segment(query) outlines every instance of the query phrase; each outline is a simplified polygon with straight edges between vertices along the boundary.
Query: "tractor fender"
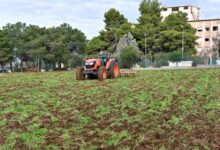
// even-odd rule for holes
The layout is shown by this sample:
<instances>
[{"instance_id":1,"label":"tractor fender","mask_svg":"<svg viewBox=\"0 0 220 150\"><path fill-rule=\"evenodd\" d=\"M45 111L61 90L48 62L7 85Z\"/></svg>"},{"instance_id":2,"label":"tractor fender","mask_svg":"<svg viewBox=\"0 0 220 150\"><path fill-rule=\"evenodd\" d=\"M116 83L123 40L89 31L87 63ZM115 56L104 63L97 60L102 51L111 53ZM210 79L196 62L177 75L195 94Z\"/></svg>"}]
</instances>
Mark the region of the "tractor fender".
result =
<instances>
[{"instance_id":1,"label":"tractor fender","mask_svg":"<svg viewBox=\"0 0 220 150\"><path fill-rule=\"evenodd\" d=\"M116 62L119 62L115 59L110 59L106 65L106 67L108 71L113 67Z\"/></svg>"}]
</instances>

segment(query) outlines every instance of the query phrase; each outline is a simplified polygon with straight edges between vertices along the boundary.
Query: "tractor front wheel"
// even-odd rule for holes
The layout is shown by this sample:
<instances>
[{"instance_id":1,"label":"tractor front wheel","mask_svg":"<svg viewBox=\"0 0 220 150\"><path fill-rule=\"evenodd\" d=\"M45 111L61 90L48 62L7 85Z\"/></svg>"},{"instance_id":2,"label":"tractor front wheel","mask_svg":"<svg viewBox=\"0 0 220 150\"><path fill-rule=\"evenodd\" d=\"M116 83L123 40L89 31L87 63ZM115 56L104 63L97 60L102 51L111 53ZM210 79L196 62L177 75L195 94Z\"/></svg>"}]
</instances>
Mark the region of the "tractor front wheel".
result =
<instances>
[{"instance_id":1,"label":"tractor front wheel","mask_svg":"<svg viewBox=\"0 0 220 150\"><path fill-rule=\"evenodd\" d=\"M100 67L98 71L98 80L102 81L106 79L107 77L107 71L105 67Z\"/></svg>"},{"instance_id":2,"label":"tractor front wheel","mask_svg":"<svg viewBox=\"0 0 220 150\"><path fill-rule=\"evenodd\" d=\"M82 74L84 70L84 68L82 67L77 67L76 72L76 80L85 80L85 75Z\"/></svg>"}]
</instances>

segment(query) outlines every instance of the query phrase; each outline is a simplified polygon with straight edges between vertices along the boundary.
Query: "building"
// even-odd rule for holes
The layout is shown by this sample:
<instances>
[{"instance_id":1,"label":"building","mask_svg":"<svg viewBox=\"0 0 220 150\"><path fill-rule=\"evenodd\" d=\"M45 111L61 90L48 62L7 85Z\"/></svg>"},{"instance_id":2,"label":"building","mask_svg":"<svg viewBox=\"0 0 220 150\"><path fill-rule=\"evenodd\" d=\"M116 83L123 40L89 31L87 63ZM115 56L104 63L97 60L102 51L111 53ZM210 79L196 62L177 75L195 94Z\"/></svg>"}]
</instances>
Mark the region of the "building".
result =
<instances>
[{"instance_id":1,"label":"building","mask_svg":"<svg viewBox=\"0 0 220 150\"><path fill-rule=\"evenodd\" d=\"M190 21L188 22L197 30L196 35L198 38L196 42L197 42L196 48L198 52L198 55L203 57L208 56L219 57L219 49L220 31L220 19L208 19L204 20L200 20Z\"/></svg>"},{"instance_id":2,"label":"building","mask_svg":"<svg viewBox=\"0 0 220 150\"><path fill-rule=\"evenodd\" d=\"M169 15L173 13L176 13L180 11L186 13L187 13L188 18L188 22L192 25L192 27L196 29L196 36L198 36L198 38L196 42L197 43L196 48L199 56L204 57L202 58L207 58L207 63L206 61L207 64L209 59L210 60L212 61L212 58L218 58L219 56L219 50L220 30L220 19L200 19L200 9L201 8L189 5L187 6L165 7L164 7L161 14L163 17L163 19Z\"/></svg>"},{"instance_id":3,"label":"building","mask_svg":"<svg viewBox=\"0 0 220 150\"><path fill-rule=\"evenodd\" d=\"M185 13L189 15L187 16L189 21L194 20L199 20L200 16L200 8L198 7L193 6L189 5L187 6L181 6L169 7L165 7L163 8L161 13L162 13L163 18L165 18L170 15L170 14L179 12L180 11Z\"/></svg>"}]
</instances>

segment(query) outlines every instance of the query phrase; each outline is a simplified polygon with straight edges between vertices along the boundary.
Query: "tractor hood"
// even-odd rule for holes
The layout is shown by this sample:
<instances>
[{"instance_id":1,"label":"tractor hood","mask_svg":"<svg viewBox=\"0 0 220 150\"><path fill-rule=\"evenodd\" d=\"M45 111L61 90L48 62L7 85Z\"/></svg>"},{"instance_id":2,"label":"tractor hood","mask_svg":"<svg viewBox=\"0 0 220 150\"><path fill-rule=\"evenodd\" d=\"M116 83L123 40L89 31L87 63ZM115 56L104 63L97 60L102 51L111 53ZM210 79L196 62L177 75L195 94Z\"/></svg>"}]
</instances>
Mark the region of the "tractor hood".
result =
<instances>
[{"instance_id":1,"label":"tractor hood","mask_svg":"<svg viewBox=\"0 0 220 150\"><path fill-rule=\"evenodd\" d=\"M88 63L100 61L99 59L89 59L85 61L88 62Z\"/></svg>"}]
</instances>

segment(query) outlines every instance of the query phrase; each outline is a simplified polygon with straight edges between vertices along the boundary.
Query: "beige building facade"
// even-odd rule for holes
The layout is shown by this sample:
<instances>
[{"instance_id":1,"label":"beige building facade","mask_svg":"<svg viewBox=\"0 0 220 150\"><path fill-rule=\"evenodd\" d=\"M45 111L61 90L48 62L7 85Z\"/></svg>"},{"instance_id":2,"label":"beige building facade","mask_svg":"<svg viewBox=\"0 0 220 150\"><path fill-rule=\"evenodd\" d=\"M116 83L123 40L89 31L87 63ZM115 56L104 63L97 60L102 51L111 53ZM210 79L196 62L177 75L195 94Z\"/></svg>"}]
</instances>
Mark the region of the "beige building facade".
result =
<instances>
[{"instance_id":1,"label":"beige building facade","mask_svg":"<svg viewBox=\"0 0 220 150\"><path fill-rule=\"evenodd\" d=\"M198 38L196 42L197 43L196 48L198 52L198 55L203 57L208 56L219 57L218 51L219 49L220 31L220 19L206 19L208 20L203 20L189 21L190 24L197 30L196 35Z\"/></svg>"},{"instance_id":2,"label":"beige building facade","mask_svg":"<svg viewBox=\"0 0 220 150\"><path fill-rule=\"evenodd\" d=\"M189 5L188 6L184 6L168 7L163 8L162 13L163 18L164 18L173 13L176 13L180 11L188 14L188 21L192 26L192 27L196 29L196 35L198 38L196 41L197 45L196 46L198 56L209 59L212 61L212 57L213 58L219 57L219 50L220 30L220 19L200 19L200 9L201 8Z\"/></svg>"},{"instance_id":3,"label":"beige building facade","mask_svg":"<svg viewBox=\"0 0 220 150\"><path fill-rule=\"evenodd\" d=\"M189 5L187 6L182 6L168 7L164 7L162 10L161 14L163 17L163 19L170 15L170 14L179 12L180 11L185 13L189 16L187 16L189 21L194 20L199 20L200 16L200 8L198 7L193 6Z\"/></svg>"}]
</instances>

